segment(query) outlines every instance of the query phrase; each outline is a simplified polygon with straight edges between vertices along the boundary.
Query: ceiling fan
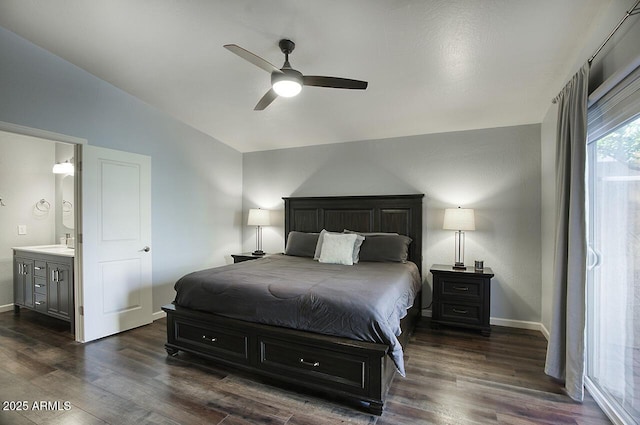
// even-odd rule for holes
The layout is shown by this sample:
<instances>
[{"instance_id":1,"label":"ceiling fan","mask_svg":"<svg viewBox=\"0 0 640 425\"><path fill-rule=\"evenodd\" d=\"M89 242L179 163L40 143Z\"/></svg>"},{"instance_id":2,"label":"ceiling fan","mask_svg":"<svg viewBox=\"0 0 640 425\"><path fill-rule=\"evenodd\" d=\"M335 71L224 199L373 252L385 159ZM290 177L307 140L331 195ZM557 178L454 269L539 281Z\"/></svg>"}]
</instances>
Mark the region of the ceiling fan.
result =
<instances>
[{"instance_id":1,"label":"ceiling fan","mask_svg":"<svg viewBox=\"0 0 640 425\"><path fill-rule=\"evenodd\" d=\"M283 39L279 41L279 46L282 52L285 56L285 61L282 68L279 69L267 61L241 47L234 44L223 45L228 50L271 74L271 81L272 87L260 100L253 110L263 110L275 100L278 96L287 97L293 97L300 93L303 85L320 87L346 89L354 89L363 90L367 88L368 83L364 81L343 78L324 76L312 76L304 75L290 66L289 60L289 56L295 48L295 43L287 39Z\"/></svg>"}]
</instances>

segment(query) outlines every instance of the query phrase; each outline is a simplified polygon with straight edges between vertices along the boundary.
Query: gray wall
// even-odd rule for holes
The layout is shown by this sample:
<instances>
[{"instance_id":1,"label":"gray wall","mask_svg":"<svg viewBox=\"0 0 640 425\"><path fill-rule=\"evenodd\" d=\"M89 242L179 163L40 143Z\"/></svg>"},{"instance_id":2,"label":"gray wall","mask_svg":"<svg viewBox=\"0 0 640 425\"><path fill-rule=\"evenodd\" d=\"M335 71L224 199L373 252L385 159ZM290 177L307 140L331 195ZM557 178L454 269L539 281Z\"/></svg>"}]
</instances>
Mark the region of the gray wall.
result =
<instances>
[{"instance_id":1,"label":"gray wall","mask_svg":"<svg viewBox=\"0 0 640 425\"><path fill-rule=\"evenodd\" d=\"M551 312L550 308L552 296L553 261L555 221L555 131L557 120L557 106L550 104L542 123L541 141L542 193L542 290L541 294L542 302L542 324L549 330L551 321ZM623 68L640 55L640 18L636 16L631 16L595 59L592 64L590 72L589 91L592 92L601 84L618 70ZM597 49L635 1L631 0L612 1L604 16L600 16L596 26L592 29L590 38L584 42L581 52L571 71L566 77L566 81L570 80L578 69ZM560 92L563 87L558 87L556 91Z\"/></svg>"},{"instance_id":2,"label":"gray wall","mask_svg":"<svg viewBox=\"0 0 640 425\"><path fill-rule=\"evenodd\" d=\"M0 121L46 130L87 139L89 144L147 155L152 158L152 198L153 310L157 311L174 297L173 284L183 273L228 262L230 254L239 250L241 245L240 221L242 202L242 155L226 145L193 129L118 89L0 27Z\"/></svg>"},{"instance_id":3,"label":"gray wall","mask_svg":"<svg viewBox=\"0 0 640 425\"><path fill-rule=\"evenodd\" d=\"M424 271L433 263L452 264L454 237L453 232L442 230L443 208L461 206L475 208L477 231L466 233L466 263L473 263L473 259L484 259L486 265L492 267L496 275L492 289L492 318L539 322L541 317L540 302L541 239L540 232L541 169L540 164L540 124L388 139L248 153L243 158L243 210L258 207L271 209L275 225L264 229L264 249L268 252L281 252L284 248L282 196L350 195L424 193ZM243 240L245 252L255 248L255 231L245 226ZM426 306L431 298L431 274L424 273Z\"/></svg>"}]
</instances>

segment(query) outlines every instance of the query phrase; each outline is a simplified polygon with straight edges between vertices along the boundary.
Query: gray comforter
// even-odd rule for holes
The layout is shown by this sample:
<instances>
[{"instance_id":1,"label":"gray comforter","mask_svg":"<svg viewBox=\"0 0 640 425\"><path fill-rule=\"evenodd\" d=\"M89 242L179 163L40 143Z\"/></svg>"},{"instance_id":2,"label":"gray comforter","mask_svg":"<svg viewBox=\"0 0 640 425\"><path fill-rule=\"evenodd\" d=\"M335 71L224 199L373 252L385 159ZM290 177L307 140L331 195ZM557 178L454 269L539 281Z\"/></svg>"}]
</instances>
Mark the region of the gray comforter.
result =
<instances>
[{"instance_id":1,"label":"gray comforter","mask_svg":"<svg viewBox=\"0 0 640 425\"><path fill-rule=\"evenodd\" d=\"M275 255L260 259L194 272L183 277L174 285L177 292L175 301L177 305L243 320L390 345L389 353L400 373L405 376L402 348L397 338L401 334L400 321L412 305L422 284L417 267L412 263L386 263L364 262L351 266L318 263L312 259L280 255Z\"/></svg>"}]
</instances>

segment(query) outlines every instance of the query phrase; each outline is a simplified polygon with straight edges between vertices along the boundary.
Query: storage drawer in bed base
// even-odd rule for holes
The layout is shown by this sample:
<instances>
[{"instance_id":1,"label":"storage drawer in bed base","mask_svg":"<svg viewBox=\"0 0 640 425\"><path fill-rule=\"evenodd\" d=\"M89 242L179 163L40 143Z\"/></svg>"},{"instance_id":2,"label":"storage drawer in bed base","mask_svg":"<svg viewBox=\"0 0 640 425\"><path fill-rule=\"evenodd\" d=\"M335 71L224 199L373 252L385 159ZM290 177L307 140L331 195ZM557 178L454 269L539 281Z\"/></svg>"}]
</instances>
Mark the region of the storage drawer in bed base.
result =
<instances>
[{"instance_id":1,"label":"storage drawer in bed base","mask_svg":"<svg viewBox=\"0 0 640 425\"><path fill-rule=\"evenodd\" d=\"M167 343L165 347L169 355L176 355L180 350L200 355L224 364L230 365L302 388L318 390L330 395L335 395L367 404L371 413L381 415L385 397L395 372L395 367L387 353L387 345L363 342L241 321L170 305L162 307L167 314ZM210 336L218 339L214 343L205 340ZM225 347L215 346L218 341Z\"/></svg>"}]
</instances>

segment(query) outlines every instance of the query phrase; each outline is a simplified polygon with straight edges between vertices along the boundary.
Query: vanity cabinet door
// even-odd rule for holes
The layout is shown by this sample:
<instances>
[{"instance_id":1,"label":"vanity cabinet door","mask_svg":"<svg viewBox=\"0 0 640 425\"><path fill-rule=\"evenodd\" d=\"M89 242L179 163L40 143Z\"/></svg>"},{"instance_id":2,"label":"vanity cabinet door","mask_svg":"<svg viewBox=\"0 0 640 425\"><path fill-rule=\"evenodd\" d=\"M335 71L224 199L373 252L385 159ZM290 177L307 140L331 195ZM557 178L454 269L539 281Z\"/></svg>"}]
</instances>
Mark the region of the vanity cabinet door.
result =
<instances>
[{"instance_id":1,"label":"vanity cabinet door","mask_svg":"<svg viewBox=\"0 0 640 425\"><path fill-rule=\"evenodd\" d=\"M52 315L66 320L70 319L73 306L73 286L72 271L70 265L57 263L47 262L48 286L48 303L47 312Z\"/></svg>"},{"instance_id":2,"label":"vanity cabinet door","mask_svg":"<svg viewBox=\"0 0 640 425\"><path fill-rule=\"evenodd\" d=\"M14 257L14 305L23 306L33 308L34 306L33 279L34 261L35 260L21 257Z\"/></svg>"}]
</instances>

